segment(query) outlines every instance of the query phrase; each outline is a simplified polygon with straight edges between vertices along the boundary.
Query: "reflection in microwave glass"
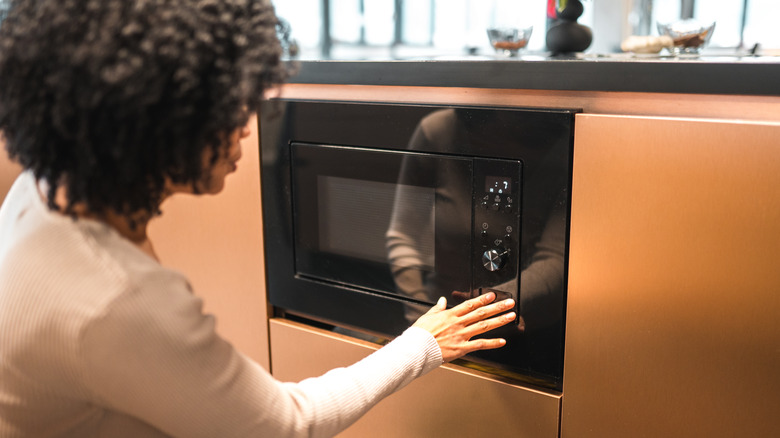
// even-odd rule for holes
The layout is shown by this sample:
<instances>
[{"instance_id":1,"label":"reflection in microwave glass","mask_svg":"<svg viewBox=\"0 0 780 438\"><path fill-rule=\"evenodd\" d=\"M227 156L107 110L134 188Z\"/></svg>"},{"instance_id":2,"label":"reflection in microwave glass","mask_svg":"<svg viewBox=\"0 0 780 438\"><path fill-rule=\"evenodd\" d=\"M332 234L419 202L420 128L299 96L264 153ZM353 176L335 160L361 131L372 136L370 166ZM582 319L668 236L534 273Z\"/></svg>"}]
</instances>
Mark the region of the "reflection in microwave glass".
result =
<instances>
[{"instance_id":1,"label":"reflection in microwave glass","mask_svg":"<svg viewBox=\"0 0 780 438\"><path fill-rule=\"evenodd\" d=\"M396 193L403 192L403 198L399 200L404 209L430 212L430 220L434 219L435 203L435 193L433 188L319 175L318 180L319 243L320 251L388 264L387 243L386 236L396 204ZM417 267L432 270L435 265L434 233L422 235L415 243L416 252L420 255ZM417 228L421 224L412 224Z\"/></svg>"}]
</instances>

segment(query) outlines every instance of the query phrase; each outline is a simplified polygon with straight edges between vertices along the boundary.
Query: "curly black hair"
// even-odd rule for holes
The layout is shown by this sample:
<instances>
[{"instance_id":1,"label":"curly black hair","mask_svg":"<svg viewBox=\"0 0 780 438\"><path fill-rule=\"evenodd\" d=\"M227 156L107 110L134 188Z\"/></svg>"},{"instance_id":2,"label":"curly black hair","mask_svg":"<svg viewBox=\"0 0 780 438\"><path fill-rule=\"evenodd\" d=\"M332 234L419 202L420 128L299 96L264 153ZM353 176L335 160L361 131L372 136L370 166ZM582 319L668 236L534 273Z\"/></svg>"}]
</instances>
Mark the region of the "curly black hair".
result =
<instances>
[{"instance_id":1,"label":"curly black hair","mask_svg":"<svg viewBox=\"0 0 780 438\"><path fill-rule=\"evenodd\" d=\"M57 208L54 199L56 185L65 185L70 204L60 207L71 213L74 203L84 204L89 211L100 213L107 209L126 214L144 210L156 213L164 196L165 178L194 187L204 174L202 158L210 147L214 162L228 133L244 125L253 111L258 108L264 91L284 82L290 73L281 60L282 48L276 34L278 21L269 0L11 0L11 9L0 25L0 126L9 156L37 177L53 183L47 195L50 208Z\"/></svg>"}]
</instances>

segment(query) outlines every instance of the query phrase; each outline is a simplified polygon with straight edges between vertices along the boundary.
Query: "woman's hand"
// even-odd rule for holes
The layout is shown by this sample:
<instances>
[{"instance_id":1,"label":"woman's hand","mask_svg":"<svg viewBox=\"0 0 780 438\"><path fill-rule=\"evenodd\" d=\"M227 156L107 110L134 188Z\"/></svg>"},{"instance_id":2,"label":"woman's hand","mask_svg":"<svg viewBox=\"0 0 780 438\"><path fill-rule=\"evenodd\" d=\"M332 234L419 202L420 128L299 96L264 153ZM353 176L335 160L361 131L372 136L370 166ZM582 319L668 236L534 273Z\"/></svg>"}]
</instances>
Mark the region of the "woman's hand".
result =
<instances>
[{"instance_id":1,"label":"woman's hand","mask_svg":"<svg viewBox=\"0 0 780 438\"><path fill-rule=\"evenodd\" d=\"M491 292L464 302L451 309L446 309L446 298L440 298L437 304L415 322L414 326L422 328L432 333L438 343L441 350L444 362L448 362L478 350L499 348L506 344L505 339L470 339L475 336L502 326L514 320L516 316L514 311L494 318L495 315L513 308L515 302L511 299L491 304L495 299L495 294Z\"/></svg>"}]
</instances>

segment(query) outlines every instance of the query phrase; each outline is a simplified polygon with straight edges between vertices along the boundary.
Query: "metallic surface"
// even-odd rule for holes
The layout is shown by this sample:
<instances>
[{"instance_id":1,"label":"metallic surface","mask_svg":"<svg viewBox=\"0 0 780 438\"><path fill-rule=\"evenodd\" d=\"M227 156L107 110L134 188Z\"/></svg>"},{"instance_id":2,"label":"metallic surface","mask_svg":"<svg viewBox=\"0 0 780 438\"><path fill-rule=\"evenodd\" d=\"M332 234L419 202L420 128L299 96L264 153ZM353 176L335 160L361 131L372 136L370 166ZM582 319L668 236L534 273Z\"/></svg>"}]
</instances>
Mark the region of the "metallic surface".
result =
<instances>
[{"instance_id":1,"label":"metallic surface","mask_svg":"<svg viewBox=\"0 0 780 438\"><path fill-rule=\"evenodd\" d=\"M576 121L562 427L562 437L780 436L780 226L780 124L667 118L578 115Z\"/></svg>"},{"instance_id":2,"label":"metallic surface","mask_svg":"<svg viewBox=\"0 0 780 438\"><path fill-rule=\"evenodd\" d=\"M294 84L287 84L280 90L283 97L293 99L372 101L436 104L489 105L500 105L547 108L581 108L584 113L602 114L645 115L668 117L703 117L725 119L741 119L759 121L780 121L780 96L763 96L634 92L567 91L557 90L543 90L512 88L498 89L482 89L435 86L419 86L409 87L393 86Z\"/></svg>"},{"instance_id":3,"label":"metallic surface","mask_svg":"<svg viewBox=\"0 0 780 438\"><path fill-rule=\"evenodd\" d=\"M493 272L497 271L503 267L507 255L507 251L501 247L497 249L491 249L484 251L482 258L482 263L486 270Z\"/></svg>"},{"instance_id":4,"label":"metallic surface","mask_svg":"<svg viewBox=\"0 0 780 438\"><path fill-rule=\"evenodd\" d=\"M338 437L343 438L381 437L386 438L471 437L512 438L553 438L558 436L560 396L499 382L459 367L444 365L381 402L356 423ZM272 367L274 376L283 381L296 381L320 375L333 368L351 365L377 348L374 344L278 318L270 320Z\"/></svg>"}]
</instances>

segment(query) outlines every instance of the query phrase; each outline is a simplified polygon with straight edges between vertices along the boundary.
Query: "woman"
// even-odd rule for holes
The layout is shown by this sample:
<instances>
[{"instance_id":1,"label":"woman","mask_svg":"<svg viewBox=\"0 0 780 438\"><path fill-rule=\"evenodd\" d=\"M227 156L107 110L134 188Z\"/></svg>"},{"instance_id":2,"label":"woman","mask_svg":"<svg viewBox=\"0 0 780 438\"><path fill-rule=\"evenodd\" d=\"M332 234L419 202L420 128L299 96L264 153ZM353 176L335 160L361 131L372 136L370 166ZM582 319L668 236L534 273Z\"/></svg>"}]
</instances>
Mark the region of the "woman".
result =
<instances>
[{"instance_id":1,"label":"woman","mask_svg":"<svg viewBox=\"0 0 780 438\"><path fill-rule=\"evenodd\" d=\"M515 314L494 316L514 306L511 301L492 303L492 293L447 310L444 298L395 341L358 363L296 384L280 383L215 333L213 318L202 313L200 300L193 295L185 277L160 265L145 232L163 200L176 193L216 194L241 156L240 141L249 133L244 126L266 91L286 78L275 28L277 22L270 4L256 0L14 0L8 18L0 24L0 123L9 156L25 167L0 209L0 437L76 436L207 436L332 436L351 424L378 401L444 362L476 350L501 347L505 340L470 338L510 322Z\"/></svg>"}]
</instances>

